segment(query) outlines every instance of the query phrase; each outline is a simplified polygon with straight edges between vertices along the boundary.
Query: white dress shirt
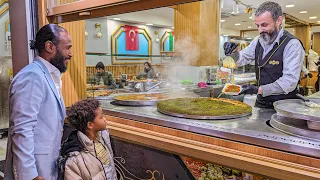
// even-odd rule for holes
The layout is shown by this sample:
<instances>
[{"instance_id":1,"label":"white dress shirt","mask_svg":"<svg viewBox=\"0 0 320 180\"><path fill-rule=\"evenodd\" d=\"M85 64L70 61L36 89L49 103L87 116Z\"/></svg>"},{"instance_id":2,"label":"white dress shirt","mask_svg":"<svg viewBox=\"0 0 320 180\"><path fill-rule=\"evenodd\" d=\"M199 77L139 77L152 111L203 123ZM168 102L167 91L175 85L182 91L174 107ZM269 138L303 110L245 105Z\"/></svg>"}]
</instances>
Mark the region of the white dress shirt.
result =
<instances>
[{"instance_id":1,"label":"white dress shirt","mask_svg":"<svg viewBox=\"0 0 320 180\"><path fill-rule=\"evenodd\" d=\"M54 66L51 63L39 56L37 58L41 60L41 61L45 66L48 70L51 76L57 90L59 97L60 98L61 98L62 92L62 81L61 79L62 75L60 71Z\"/></svg>"}]
</instances>

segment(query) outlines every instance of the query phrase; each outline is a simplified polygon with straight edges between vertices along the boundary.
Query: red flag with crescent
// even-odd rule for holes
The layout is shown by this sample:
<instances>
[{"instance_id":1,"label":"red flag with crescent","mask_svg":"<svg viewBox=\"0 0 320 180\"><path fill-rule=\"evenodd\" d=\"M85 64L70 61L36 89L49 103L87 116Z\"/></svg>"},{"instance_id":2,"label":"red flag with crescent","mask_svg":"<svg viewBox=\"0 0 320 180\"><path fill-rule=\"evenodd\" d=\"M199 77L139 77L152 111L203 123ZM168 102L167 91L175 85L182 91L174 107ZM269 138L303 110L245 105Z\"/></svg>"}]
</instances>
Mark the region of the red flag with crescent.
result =
<instances>
[{"instance_id":1,"label":"red flag with crescent","mask_svg":"<svg viewBox=\"0 0 320 180\"><path fill-rule=\"evenodd\" d=\"M125 25L124 28L125 28L126 38L126 50L139 50L139 36L138 27L134 26Z\"/></svg>"}]
</instances>

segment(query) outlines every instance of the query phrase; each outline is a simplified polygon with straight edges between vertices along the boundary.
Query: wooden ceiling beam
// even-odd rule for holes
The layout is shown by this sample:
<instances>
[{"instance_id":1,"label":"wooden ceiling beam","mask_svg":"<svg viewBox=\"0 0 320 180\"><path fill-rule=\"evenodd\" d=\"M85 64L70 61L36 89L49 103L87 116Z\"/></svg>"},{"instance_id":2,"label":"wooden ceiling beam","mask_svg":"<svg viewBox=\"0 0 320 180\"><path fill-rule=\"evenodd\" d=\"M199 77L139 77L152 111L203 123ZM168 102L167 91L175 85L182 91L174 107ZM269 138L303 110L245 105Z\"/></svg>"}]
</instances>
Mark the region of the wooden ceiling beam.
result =
<instances>
[{"instance_id":1,"label":"wooden ceiling beam","mask_svg":"<svg viewBox=\"0 0 320 180\"><path fill-rule=\"evenodd\" d=\"M103 1L104 5L102 4L102 0L85 0L83 1L79 1L55 7L49 10L48 16L48 20L52 23L59 23L75 21L89 19L114 15L145 10L164 7L172 6L180 4L195 2L200 0L160 0L162 1L156 0L131 0L133 1L115 0ZM100 6L93 6L92 4L89 6L84 6L91 1L96 3Z\"/></svg>"}]
</instances>

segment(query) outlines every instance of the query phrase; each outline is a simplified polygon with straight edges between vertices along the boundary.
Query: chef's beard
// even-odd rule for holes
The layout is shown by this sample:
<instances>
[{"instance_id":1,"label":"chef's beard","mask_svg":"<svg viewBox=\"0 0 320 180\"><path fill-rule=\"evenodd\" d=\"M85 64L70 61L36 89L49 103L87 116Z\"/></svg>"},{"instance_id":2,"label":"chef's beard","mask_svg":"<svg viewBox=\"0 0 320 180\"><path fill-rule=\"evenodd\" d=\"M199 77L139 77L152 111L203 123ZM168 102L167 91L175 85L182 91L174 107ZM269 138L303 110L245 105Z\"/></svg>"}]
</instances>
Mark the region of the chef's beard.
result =
<instances>
[{"instance_id":1,"label":"chef's beard","mask_svg":"<svg viewBox=\"0 0 320 180\"><path fill-rule=\"evenodd\" d=\"M263 32L259 34L261 35L263 41L267 44L272 44L276 38L278 34L279 30L278 32L275 26L274 28L274 31L270 32L271 33L267 32Z\"/></svg>"},{"instance_id":2,"label":"chef's beard","mask_svg":"<svg viewBox=\"0 0 320 180\"><path fill-rule=\"evenodd\" d=\"M67 57L67 58L63 56L59 50L57 50L56 54L51 60L51 64L57 68L61 73L63 73L67 70L67 66L64 64L64 60L70 59L70 57Z\"/></svg>"}]
</instances>

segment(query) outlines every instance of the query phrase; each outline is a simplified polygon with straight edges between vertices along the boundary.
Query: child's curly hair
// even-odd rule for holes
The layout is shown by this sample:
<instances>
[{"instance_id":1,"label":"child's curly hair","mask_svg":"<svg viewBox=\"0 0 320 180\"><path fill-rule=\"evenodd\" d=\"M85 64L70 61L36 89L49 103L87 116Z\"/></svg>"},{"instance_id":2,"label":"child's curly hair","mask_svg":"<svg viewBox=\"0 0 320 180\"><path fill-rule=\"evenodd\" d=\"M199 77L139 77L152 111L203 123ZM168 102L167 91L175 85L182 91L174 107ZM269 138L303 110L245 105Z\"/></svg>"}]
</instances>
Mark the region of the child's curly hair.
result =
<instances>
[{"instance_id":1,"label":"child's curly hair","mask_svg":"<svg viewBox=\"0 0 320 180\"><path fill-rule=\"evenodd\" d=\"M67 111L67 115L69 123L76 129L84 133L87 127L88 122L92 122L95 119L96 115L95 111L99 108L100 104L98 100L94 99L86 99L73 104Z\"/></svg>"}]
</instances>

